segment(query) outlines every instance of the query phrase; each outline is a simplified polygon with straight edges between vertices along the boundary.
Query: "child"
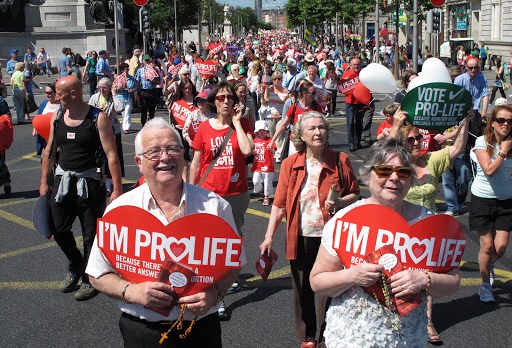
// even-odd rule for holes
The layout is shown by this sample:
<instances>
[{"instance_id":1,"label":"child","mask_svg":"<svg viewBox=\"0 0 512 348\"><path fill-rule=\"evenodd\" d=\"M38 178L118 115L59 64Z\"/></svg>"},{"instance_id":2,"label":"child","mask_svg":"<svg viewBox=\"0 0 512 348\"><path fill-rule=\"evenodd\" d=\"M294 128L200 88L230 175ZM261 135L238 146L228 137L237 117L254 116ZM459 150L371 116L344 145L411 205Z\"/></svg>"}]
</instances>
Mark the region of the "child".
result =
<instances>
[{"instance_id":1,"label":"child","mask_svg":"<svg viewBox=\"0 0 512 348\"><path fill-rule=\"evenodd\" d=\"M267 100L265 98L261 98L261 105L258 111L259 117L259 119L264 121L268 118L272 117L272 115L279 114L279 113L275 107L270 107Z\"/></svg>"},{"instance_id":2,"label":"child","mask_svg":"<svg viewBox=\"0 0 512 348\"><path fill-rule=\"evenodd\" d=\"M268 135L268 129L265 121L260 120L255 123L255 132L256 138L254 139L255 149L253 153L255 154L252 169L253 175L254 193L259 193L263 191L264 197L263 202L263 206L266 206L270 205L269 196L273 195L273 174L274 170L273 155L276 148L275 143L271 151L267 147L271 139Z\"/></svg>"},{"instance_id":3,"label":"child","mask_svg":"<svg viewBox=\"0 0 512 348\"><path fill-rule=\"evenodd\" d=\"M384 108L383 113L385 117L385 121L380 124L377 130L377 140L381 140L386 139L389 135L389 133L393 125L393 116L398 108L398 104L391 104L389 105L388 105Z\"/></svg>"}]
</instances>

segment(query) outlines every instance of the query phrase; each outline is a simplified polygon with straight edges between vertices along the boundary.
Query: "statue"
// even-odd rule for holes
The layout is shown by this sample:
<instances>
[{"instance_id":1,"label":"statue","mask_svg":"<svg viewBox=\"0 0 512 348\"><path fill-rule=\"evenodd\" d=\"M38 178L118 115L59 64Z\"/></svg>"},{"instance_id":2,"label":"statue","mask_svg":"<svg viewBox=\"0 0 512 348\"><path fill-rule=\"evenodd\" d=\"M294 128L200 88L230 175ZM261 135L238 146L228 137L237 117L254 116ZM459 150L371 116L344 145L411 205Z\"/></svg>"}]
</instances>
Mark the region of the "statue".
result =
<instances>
[{"instance_id":1,"label":"statue","mask_svg":"<svg viewBox=\"0 0 512 348\"><path fill-rule=\"evenodd\" d=\"M96 24L105 25L114 25L114 0L86 0L84 1L90 5L89 14L93 19Z\"/></svg>"},{"instance_id":2,"label":"statue","mask_svg":"<svg viewBox=\"0 0 512 348\"><path fill-rule=\"evenodd\" d=\"M3 18L0 22L0 31L11 32L25 32L25 22L24 7L27 2L26 0L0 0L0 18Z\"/></svg>"}]
</instances>

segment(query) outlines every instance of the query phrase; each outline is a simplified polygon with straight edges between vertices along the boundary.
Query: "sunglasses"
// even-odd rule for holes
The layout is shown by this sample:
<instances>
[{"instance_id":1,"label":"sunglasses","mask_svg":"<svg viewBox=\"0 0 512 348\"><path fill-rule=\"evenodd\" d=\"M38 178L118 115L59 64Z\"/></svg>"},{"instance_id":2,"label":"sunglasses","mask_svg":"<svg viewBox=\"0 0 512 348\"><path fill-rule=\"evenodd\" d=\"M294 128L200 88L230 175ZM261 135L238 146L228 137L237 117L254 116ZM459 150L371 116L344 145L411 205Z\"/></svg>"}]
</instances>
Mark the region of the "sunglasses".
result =
<instances>
[{"instance_id":1,"label":"sunglasses","mask_svg":"<svg viewBox=\"0 0 512 348\"><path fill-rule=\"evenodd\" d=\"M406 141L410 144L414 144L415 142L416 141L421 142L423 139L423 135L421 134L416 135L418 136L412 137L412 136L407 138Z\"/></svg>"},{"instance_id":2,"label":"sunglasses","mask_svg":"<svg viewBox=\"0 0 512 348\"><path fill-rule=\"evenodd\" d=\"M480 68L477 66L467 66L467 69L470 70L477 70Z\"/></svg>"},{"instance_id":3,"label":"sunglasses","mask_svg":"<svg viewBox=\"0 0 512 348\"><path fill-rule=\"evenodd\" d=\"M275 78L273 79L274 81L278 80L282 80L282 78Z\"/></svg>"},{"instance_id":4,"label":"sunglasses","mask_svg":"<svg viewBox=\"0 0 512 348\"><path fill-rule=\"evenodd\" d=\"M215 97L217 101L222 102L224 102L226 99L227 97L228 101L234 101L235 99L236 98L232 95L218 95Z\"/></svg>"},{"instance_id":5,"label":"sunglasses","mask_svg":"<svg viewBox=\"0 0 512 348\"><path fill-rule=\"evenodd\" d=\"M45 91L45 94L49 95L54 93L56 92L50 91Z\"/></svg>"},{"instance_id":6,"label":"sunglasses","mask_svg":"<svg viewBox=\"0 0 512 348\"><path fill-rule=\"evenodd\" d=\"M500 118L496 118L495 121L496 122L500 125L504 124L505 123L509 124L507 125L512 125L512 119L507 119L499 117Z\"/></svg>"},{"instance_id":7,"label":"sunglasses","mask_svg":"<svg viewBox=\"0 0 512 348\"><path fill-rule=\"evenodd\" d=\"M394 167L390 165L380 165L376 166L372 166L371 168L376 174L379 178L385 178L389 177L395 172L399 178L404 179L408 179L412 176L413 172L413 168L411 167L404 167L406 166L398 167Z\"/></svg>"}]
</instances>

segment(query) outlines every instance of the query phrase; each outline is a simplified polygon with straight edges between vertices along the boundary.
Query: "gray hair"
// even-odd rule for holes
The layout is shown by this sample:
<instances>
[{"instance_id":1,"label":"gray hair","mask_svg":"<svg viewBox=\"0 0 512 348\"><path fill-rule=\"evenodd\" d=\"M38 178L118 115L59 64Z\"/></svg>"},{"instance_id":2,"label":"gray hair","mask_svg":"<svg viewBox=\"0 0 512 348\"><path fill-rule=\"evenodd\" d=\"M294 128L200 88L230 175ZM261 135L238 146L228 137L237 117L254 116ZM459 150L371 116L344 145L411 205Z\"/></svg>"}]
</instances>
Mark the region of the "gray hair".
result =
<instances>
[{"instance_id":1,"label":"gray hair","mask_svg":"<svg viewBox=\"0 0 512 348\"><path fill-rule=\"evenodd\" d=\"M108 85L109 87L112 86L113 83L111 79L107 77L105 77L101 78L98 82L98 86L100 83L104 83Z\"/></svg>"},{"instance_id":2,"label":"gray hair","mask_svg":"<svg viewBox=\"0 0 512 348\"><path fill-rule=\"evenodd\" d=\"M308 111L302 115L299 122L294 125L292 133L292 141L297 151L303 151L306 147L306 143L300 138L303 134L304 124L305 121L312 118L318 118L322 120L327 131L327 139L328 141L330 130L330 126L329 122L322 113L315 111ZM294 108L293 104L291 107Z\"/></svg>"},{"instance_id":3,"label":"gray hair","mask_svg":"<svg viewBox=\"0 0 512 348\"><path fill-rule=\"evenodd\" d=\"M388 138L383 140L375 142L371 147L367 155L367 156L359 170L359 174L364 182L368 184L371 175L372 167L385 164L390 157L394 155L400 160L403 166L408 166L414 168L410 149L400 139L394 138ZM416 176L415 170L413 168L413 174L411 183L414 183Z\"/></svg>"},{"instance_id":4,"label":"gray hair","mask_svg":"<svg viewBox=\"0 0 512 348\"><path fill-rule=\"evenodd\" d=\"M184 146L182 140L177 130L168 122L164 119L160 117L156 117L148 121L147 121L140 131L138 133L135 138L134 145L135 143L135 151L136 155L140 155L144 151L142 143L142 138L143 134L149 130L154 129L168 129L172 130L176 137L180 145L180 146Z\"/></svg>"}]
</instances>

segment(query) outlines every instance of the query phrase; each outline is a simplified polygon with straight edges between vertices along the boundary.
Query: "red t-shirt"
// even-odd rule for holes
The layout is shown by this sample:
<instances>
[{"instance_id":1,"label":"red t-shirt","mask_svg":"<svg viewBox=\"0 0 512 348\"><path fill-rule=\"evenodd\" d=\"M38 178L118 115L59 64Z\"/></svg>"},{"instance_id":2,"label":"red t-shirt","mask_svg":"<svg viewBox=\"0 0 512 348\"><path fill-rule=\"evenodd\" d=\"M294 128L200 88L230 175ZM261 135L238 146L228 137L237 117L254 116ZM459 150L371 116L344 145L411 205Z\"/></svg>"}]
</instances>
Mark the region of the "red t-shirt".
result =
<instances>
[{"instance_id":1,"label":"red t-shirt","mask_svg":"<svg viewBox=\"0 0 512 348\"><path fill-rule=\"evenodd\" d=\"M230 196L248 192L247 169L245 157L241 152L237 137L236 130L234 130L223 152L201 186L206 189L210 190L221 196ZM210 120L200 123L193 142L193 149L202 151L201 167L199 173L199 178L201 178L211 162L214 155L222 143L228 132L228 128L221 130L214 129L210 124ZM246 134L251 134L251 127L249 119L242 119L241 124Z\"/></svg>"},{"instance_id":2,"label":"red t-shirt","mask_svg":"<svg viewBox=\"0 0 512 348\"><path fill-rule=\"evenodd\" d=\"M432 130L419 129L419 133L423 135L423 139L421 145L421 150L420 154L422 155L428 152L430 152L438 150L437 145L437 143L434 138L439 132L440 131Z\"/></svg>"},{"instance_id":3,"label":"red t-shirt","mask_svg":"<svg viewBox=\"0 0 512 348\"><path fill-rule=\"evenodd\" d=\"M348 104L360 104L355 98L353 94L356 86L359 81L359 73L354 72L354 71L349 69L343 73L342 77L339 82L337 87L339 93L345 94L345 102Z\"/></svg>"},{"instance_id":4,"label":"red t-shirt","mask_svg":"<svg viewBox=\"0 0 512 348\"><path fill-rule=\"evenodd\" d=\"M317 108L309 107L303 108L300 102L298 104L297 102L297 107L295 108L295 112L293 116L292 124L293 124L297 123L300 119L302 114L303 114L309 111L315 111L322 112L321 107L317 104ZM294 104L293 105L292 103L286 112L286 116L290 118L292 117L293 112L294 108Z\"/></svg>"},{"instance_id":5,"label":"red t-shirt","mask_svg":"<svg viewBox=\"0 0 512 348\"><path fill-rule=\"evenodd\" d=\"M377 130L377 136L381 134L385 128L386 129L392 128L393 124L386 121L383 121L379 126Z\"/></svg>"},{"instance_id":6,"label":"red t-shirt","mask_svg":"<svg viewBox=\"0 0 512 348\"><path fill-rule=\"evenodd\" d=\"M268 148L267 146L271 139L268 135L265 139L261 139L257 138L254 139L255 149L255 154L252 167L252 172L274 172L274 165L273 156L272 152ZM273 145L273 149L277 149L275 142Z\"/></svg>"}]
</instances>

